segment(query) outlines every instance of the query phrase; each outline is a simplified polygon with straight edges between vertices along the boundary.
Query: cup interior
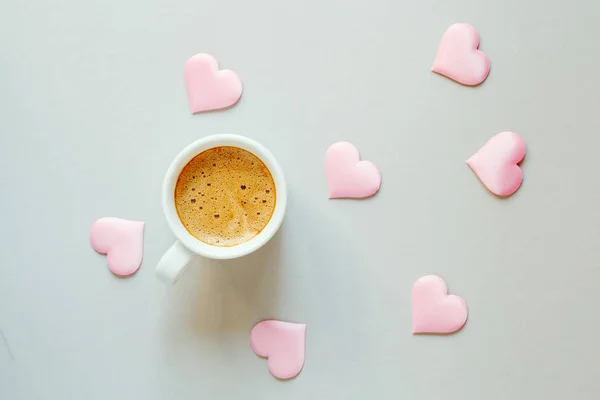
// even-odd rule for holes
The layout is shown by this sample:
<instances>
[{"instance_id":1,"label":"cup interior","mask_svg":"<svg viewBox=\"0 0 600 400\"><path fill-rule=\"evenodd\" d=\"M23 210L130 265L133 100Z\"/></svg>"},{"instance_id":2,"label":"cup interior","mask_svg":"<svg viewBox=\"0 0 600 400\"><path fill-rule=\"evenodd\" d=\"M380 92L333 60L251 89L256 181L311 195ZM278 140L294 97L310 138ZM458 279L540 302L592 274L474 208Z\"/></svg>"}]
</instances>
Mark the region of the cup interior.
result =
<instances>
[{"instance_id":1,"label":"cup interior","mask_svg":"<svg viewBox=\"0 0 600 400\"><path fill-rule=\"evenodd\" d=\"M202 256L215 259L228 259L240 257L249 254L261 247L271 239L282 223L287 203L287 190L282 171L274 156L265 148L256 141L239 135L224 134L210 136L200 139L186 147L172 162L167 172L163 185L163 210L170 227L179 241L191 251ZM228 146L240 148L253 154L261 160L269 170L275 184L276 200L275 208L269 222L259 234L248 241L231 247L219 247L201 241L189 233L179 218L175 204L175 189L179 175L185 166L197 155L209 149L224 146Z\"/></svg>"}]
</instances>

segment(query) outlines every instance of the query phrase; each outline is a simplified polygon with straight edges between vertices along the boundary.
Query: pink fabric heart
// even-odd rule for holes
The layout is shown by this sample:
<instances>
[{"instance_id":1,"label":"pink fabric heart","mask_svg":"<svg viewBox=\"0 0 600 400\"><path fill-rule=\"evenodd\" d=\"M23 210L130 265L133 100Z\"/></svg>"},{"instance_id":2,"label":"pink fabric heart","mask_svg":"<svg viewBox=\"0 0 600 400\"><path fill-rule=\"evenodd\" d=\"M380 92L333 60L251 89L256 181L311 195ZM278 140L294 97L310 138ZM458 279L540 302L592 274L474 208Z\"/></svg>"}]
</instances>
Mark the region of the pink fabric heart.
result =
<instances>
[{"instance_id":1,"label":"pink fabric heart","mask_svg":"<svg viewBox=\"0 0 600 400\"><path fill-rule=\"evenodd\" d=\"M466 302L460 297L453 295L448 295L448 289L446 284L443 279L438 276L433 275L429 275L421 278L416 281L413 287L412 292L413 333L451 333L457 331L463 327L466 322L468 313L468 308Z\"/></svg>"},{"instance_id":2,"label":"pink fabric heart","mask_svg":"<svg viewBox=\"0 0 600 400\"><path fill-rule=\"evenodd\" d=\"M480 40L479 35L473 26L465 23L458 23L450 26L444 34L437 54L432 67L432 71L445 76L462 84L472 86L481 84L488 76L490 69L490 63L488 57L478 49Z\"/></svg>"},{"instance_id":3,"label":"pink fabric heart","mask_svg":"<svg viewBox=\"0 0 600 400\"><path fill-rule=\"evenodd\" d=\"M523 178L522 169L517 165L525 157L525 143L521 137L515 133L511 132L501 132L490 139L480 150L467 160L467 164L475 173L486 187L493 193L499 196L508 196L514 193L521 185Z\"/></svg>"},{"instance_id":4,"label":"pink fabric heart","mask_svg":"<svg viewBox=\"0 0 600 400\"><path fill-rule=\"evenodd\" d=\"M381 183L381 174L376 165L368 161L359 161L359 153L355 146L347 142L339 142L330 146L326 153L325 164L327 185L329 198L361 198L368 197L374 194L379 190Z\"/></svg>"},{"instance_id":5,"label":"pink fabric heart","mask_svg":"<svg viewBox=\"0 0 600 400\"><path fill-rule=\"evenodd\" d=\"M106 259L109 269L115 274L119 276L126 276L135 273L141 265L143 252L143 236L144 222L134 221L110 217L97 219L92 226L90 234L90 239L92 247L99 253L107 255Z\"/></svg>"},{"instance_id":6,"label":"pink fabric heart","mask_svg":"<svg viewBox=\"0 0 600 400\"><path fill-rule=\"evenodd\" d=\"M237 74L230 70L219 70L217 61L211 55L205 54L197 54L190 58L186 64L184 74L191 112L193 113L226 108L232 106L240 99L242 92L242 84L240 79Z\"/></svg>"},{"instance_id":7,"label":"pink fabric heart","mask_svg":"<svg viewBox=\"0 0 600 400\"><path fill-rule=\"evenodd\" d=\"M273 320L266 320L257 324L252 330L250 336L250 343L253 350L258 356L268 358L268 367L270 372L276 377L280 379L289 379L298 375L303 368L305 357L305 343L306 325Z\"/></svg>"}]
</instances>

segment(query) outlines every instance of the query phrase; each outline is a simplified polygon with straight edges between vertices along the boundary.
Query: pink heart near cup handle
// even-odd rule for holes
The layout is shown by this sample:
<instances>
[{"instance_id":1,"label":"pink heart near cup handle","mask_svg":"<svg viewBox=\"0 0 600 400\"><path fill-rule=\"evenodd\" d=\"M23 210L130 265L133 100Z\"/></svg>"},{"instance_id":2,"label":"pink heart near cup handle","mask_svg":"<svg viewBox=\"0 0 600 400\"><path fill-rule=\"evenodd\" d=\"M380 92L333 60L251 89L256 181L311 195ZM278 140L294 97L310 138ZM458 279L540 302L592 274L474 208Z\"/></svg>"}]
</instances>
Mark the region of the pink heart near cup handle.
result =
<instances>
[{"instance_id":1,"label":"pink heart near cup handle","mask_svg":"<svg viewBox=\"0 0 600 400\"><path fill-rule=\"evenodd\" d=\"M143 238L144 222L127 220L119 218L109 217L99 219L93 223L90 232L90 241L93 248L99 253L106 254L106 261L110 271L119 276L126 276L131 275L137 271L141 265L143 254Z\"/></svg>"}]
</instances>

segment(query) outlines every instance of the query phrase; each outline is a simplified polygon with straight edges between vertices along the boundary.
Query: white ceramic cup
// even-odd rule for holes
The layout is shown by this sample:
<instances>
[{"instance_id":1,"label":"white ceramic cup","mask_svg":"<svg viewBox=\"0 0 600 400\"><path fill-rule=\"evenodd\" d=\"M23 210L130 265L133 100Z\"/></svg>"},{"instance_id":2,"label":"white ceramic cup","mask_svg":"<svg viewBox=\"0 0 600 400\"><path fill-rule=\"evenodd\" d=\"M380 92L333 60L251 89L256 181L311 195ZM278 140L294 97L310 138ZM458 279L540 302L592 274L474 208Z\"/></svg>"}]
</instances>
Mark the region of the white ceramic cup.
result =
<instances>
[{"instance_id":1,"label":"white ceramic cup","mask_svg":"<svg viewBox=\"0 0 600 400\"><path fill-rule=\"evenodd\" d=\"M188 146L176 156L168 169L163 183L162 196L162 202L163 210L169 225L177 240L163 256L157 266L156 273L158 278L166 283L173 283L177 280L194 257L199 256L214 259L234 259L252 253L268 242L278 230L284 218L287 201L286 183L281 168L273 155L264 147L255 141L242 136L229 134L221 134L206 137L198 140ZM185 165L199 154L209 149L224 146L237 147L250 152L260 159L269 170L274 180L276 196L276 205L272 216L265 228L256 236L246 242L230 247L219 247L202 242L189 233L180 220L176 209L174 197L175 189L178 178Z\"/></svg>"}]
</instances>

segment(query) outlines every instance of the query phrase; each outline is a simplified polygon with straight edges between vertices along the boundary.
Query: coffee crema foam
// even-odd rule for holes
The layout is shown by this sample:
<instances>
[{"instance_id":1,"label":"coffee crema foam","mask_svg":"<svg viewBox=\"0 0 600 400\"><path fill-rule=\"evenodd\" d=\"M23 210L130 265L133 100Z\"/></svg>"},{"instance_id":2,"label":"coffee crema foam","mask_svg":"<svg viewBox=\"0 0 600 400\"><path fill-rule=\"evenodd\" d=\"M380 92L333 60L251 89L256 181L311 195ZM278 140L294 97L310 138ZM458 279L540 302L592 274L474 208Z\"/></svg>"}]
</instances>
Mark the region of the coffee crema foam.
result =
<instances>
[{"instance_id":1,"label":"coffee crema foam","mask_svg":"<svg viewBox=\"0 0 600 400\"><path fill-rule=\"evenodd\" d=\"M275 209L276 199L275 185L271 173L262 161L252 153L237 147L222 146L207 150L194 157L183 169L178 178L174 194L176 210L181 221L188 232L201 241L214 246L229 247L246 242L259 234L269 222Z\"/></svg>"}]
</instances>

